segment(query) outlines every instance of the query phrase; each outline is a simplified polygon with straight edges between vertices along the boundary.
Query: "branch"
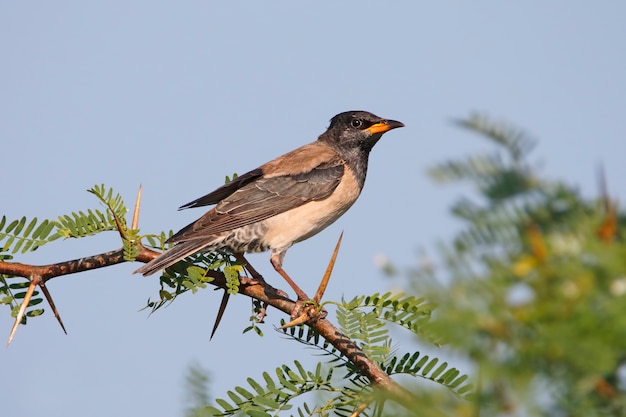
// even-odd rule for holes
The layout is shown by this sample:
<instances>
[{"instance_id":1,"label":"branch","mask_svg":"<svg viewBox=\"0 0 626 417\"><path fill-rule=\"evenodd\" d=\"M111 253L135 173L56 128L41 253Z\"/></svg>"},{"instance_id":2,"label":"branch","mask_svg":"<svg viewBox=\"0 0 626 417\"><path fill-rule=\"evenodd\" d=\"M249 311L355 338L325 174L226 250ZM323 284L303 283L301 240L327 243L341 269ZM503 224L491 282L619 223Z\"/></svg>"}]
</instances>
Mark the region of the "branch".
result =
<instances>
[{"instance_id":1,"label":"branch","mask_svg":"<svg viewBox=\"0 0 626 417\"><path fill-rule=\"evenodd\" d=\"M0 261L0 274L26 278L33 282L32 277L37 276L40 282L46 282L53 278L65 275L111 266L125 262L123 248L99 254L78 259L40 266L34 265L29 265L15 262L4 262ZM136 259L142 262L146 262L158 256L160 253L146 248L142 248Z\"/></svg>"},{"instance_id":2,"label":"branch","mask_svg":"<svg viewBox=\"0 0 626 417\"><path fill-rule=\"evenodd\" d=\"M376 386L382 389L398 402L407 406L414 400L413 396L389 377L376 362L370 359L356 344L325 318L313 316L306 324L316 331L336 348L351 362ZM0 274L23 277L35 285L45 284L50 279L61 276L111 266L125 262L122 248L116 250L82 258L58 263L40 266L9 262L0 262ZM281 295L283 292L274 288L263 281L247 279L244 277L239 288L239 293L258 300L290 315L297 303ZM227 286L226 279L222 271L210 271L206 274L214 279L209 283L226 290ZM146 263L157 257L161 253L142 247L136 258L137 261ZM49 301L52 299L46 296Z\"/></svg>"},{"instance_id":3,"label":"branch","mask_svg":"<svg viewBox=\"0 0 626 417\"><path fill-rule=\"evenodd\" d=\"M21 321L36 286L41 288L63 330L66 331L45 283L49 280L56 277L115 265L125 262L124 249L119 249L78 259L41 266L0 261L0 274L25 278L30 281L30 285L10 334L8 343L10 343L18 326ZM381 369L379 365L365 354L356 344L325 318L326 314L320 314L317 306L311 305L305 309L306 319L305 323L327 340L351 362L377 387L388 393L390 397L410 410L416 400L410 393L395 382ZM250 279L243 276L240 280L239 293L260 301L265 305L269 305L291 316L297 303L284 296L283 292L269 285L262 279ZM324 277L315 297L315 303L319 303L328 282L341 240L340 237ZM147 263L161 254L144 247L140 241L136 243L139 251L135 257L136 261ZM209 283L227 290L227 279L222 271L210 270L205 273L214 279ZM131 230L137 230L141 191L140 186L135 207ZM111 210L115 219L121 238L126 239L125 230L115 212ZM248 263L248 268L252 273L256 272Z\"/></svg>"}]
</instances>

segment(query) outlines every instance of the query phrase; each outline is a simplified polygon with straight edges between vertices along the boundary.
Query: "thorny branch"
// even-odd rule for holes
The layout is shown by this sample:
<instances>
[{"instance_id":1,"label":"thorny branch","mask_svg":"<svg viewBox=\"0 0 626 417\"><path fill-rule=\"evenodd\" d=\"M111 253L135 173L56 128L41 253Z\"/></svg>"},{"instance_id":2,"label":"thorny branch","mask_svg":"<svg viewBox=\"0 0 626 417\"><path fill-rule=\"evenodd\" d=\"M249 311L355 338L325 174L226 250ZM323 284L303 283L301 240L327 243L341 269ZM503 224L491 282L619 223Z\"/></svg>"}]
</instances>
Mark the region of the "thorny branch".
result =
<instances>
[{"instance_id":1,"label":"thorny branch","mask_svg":"<svg viewBox=\"0 0 626 417\"><path fill-rule=\"evenodd\" d=\"M62 276L115 265L125 262L123 248L115 250L78 259L40 266L11 262L0 262L0 274L27 278L30 282L30 285L10 334L7 346L11 342L35 288L40 287L64 332L66 331L45 283L51 279ZM314 304L305 309L305 319L299 320L312 328L333 345L370 380L372 384L388 393L390 397L410 409L410 404L415 400L411 393L392 380L380 367L377 363L370 358L350 339L320 313ZM295 306L295 302L285 297L283 292L272 287L262 280L242 278L239 288L239 293L257 300L290 315ZM315 297L315 301L319 303L330 276L341 238L341 236L325 275ZM157 257L161 253L149 249L137 242L141 249L134 260L145 263ZM227 280L222 272L209 270L206 275L213 278L210 284L227 290ZM132 224L133 230L137 228L141 188L137 200ZM126 235L120 229L120 235L123 239Z\"/></svg>"}]
</instances>

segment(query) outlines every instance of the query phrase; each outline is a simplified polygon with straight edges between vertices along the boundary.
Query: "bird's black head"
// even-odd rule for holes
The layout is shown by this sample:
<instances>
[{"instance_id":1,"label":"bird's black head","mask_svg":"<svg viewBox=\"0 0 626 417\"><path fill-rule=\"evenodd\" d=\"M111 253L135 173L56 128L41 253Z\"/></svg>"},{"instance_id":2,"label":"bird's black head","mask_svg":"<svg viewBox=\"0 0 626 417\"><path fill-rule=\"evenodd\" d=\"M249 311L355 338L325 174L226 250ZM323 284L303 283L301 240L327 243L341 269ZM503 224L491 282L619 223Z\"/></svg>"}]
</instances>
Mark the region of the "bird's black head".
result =
<instances>
[{"instance_id":1,"label":"bird's black head","mask_svg":"<svg viewBox=\"0 0 626 417\"><path fill-rule=\"evenodd\" d=\"M325 133L320 136L319 140L326 142L343 151L350 151L359 150L368 153L381 137L383 133L395 128L404 127L403 123L394 120L384 119L365 111L349 111L338 114L330 120L330 125Z\"/></svg>"}]
</instances>

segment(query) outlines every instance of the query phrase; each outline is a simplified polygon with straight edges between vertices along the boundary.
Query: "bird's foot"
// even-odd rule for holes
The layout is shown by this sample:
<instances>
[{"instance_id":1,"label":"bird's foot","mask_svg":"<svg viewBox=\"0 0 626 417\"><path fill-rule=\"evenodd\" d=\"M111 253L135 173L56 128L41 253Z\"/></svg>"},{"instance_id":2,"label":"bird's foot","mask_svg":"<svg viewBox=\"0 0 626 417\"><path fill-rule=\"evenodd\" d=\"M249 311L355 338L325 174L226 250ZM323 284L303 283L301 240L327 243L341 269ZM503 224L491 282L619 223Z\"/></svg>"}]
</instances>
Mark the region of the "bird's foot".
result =
<instances>
[{"instance_id":1,"label":"bird's foot","mask_svg":"<svg viewBox=\"0 0 626 417\"><path fill-rule=\"evenodd\" d=\"M315 319L322 319L326 317L328 313L314 300L310 299L298 299L291 313L291 321L279 327L279 329L283 329L299 325Z\"/></svg>"},{"instance_id":2,"label":"bird's foot","mask_svg":"<svg viewBox=\"0 0 626 417\"><path fill-rule=\"evenodd\" d=\"M343 231L338 240L324 275L316 293L313 299L310 299L289 277L282 268L278 269L280 265L276 266L277 270L290 284L296 292L298 299L291 313L291 321L280 328L285 328L301 324L313 319L325 318L328 314L326 310L321 307L320 303L329 281L335 263L339 248L341 244Z\"/></svg>"},{"instance_id":3,"label":"bird's foot","mask_svg":"<svg viewBox=\"0 0 626 417\"><path fill-rule=\"evenodd\" d=\"M292 320L294 320L302 316L312 309L310 308L313 307L317 304L314 300L310 299L306 299L298 298L290 315Z\"/></svg>"}]
</instances>

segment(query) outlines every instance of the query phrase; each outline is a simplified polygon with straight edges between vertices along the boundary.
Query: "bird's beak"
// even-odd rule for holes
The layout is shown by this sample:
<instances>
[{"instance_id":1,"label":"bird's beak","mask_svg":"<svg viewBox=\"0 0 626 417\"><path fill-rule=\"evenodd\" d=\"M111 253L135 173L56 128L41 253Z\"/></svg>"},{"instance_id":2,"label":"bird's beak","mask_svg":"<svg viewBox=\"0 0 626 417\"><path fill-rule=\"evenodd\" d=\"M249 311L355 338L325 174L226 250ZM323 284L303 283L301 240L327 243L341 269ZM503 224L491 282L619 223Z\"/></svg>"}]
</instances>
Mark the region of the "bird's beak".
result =
<instances>
[{"instance_id":1,"label":"bird's beak","mask_svg":"<svg viewBox=\"0 0 626 417\"><path fill-rule=\"evenodd\" d=\"M392 120L383 120L373 125L366 129L371 135L379 133L383 133L396 128L404 127L404 124L398 121Z\"/></svg>"}]
</instances>

